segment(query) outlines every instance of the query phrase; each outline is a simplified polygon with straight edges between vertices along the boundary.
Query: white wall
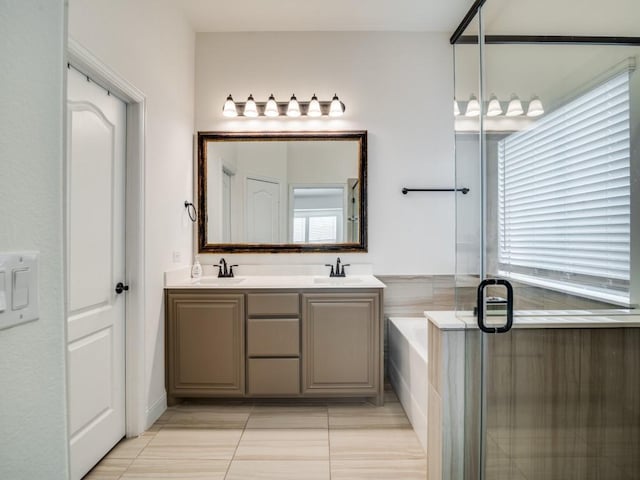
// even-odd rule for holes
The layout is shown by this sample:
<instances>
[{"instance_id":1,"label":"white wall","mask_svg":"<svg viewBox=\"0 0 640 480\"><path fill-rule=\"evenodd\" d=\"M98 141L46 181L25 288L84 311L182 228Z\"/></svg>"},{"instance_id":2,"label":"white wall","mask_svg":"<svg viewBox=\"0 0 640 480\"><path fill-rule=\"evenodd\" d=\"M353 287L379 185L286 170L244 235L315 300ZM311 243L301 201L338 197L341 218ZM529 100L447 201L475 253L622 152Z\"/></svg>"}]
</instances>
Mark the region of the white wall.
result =
<instances>
[{"instance_id":1,"label":"white wall","mask_svg":"<svg viewBox=\"0 0 640 480\"><path fill-rule=\"evenodd\" d=\"M1 0L0 8L0 119L0 251L36 250L40 252L39 275L39 296L40 316L37 321L0 331L0 479L64 479L68 474L67 422L65 392L65 327L63 297L63 276L62 207L64 52L66 40L64 0L33 0L11 1Z\"/></svg>"},{"instance_id":2,"label":"white wall","mask_svg":"<svg viewBox=\"0 0 640 480\"><path fill-rule=\"evenodd\" d=\"M340 255L352 263L364 262L373 263L375 274L449 274L454 270L454 196L450 193L418 193L405 196L400 193L403 186L454 186L452 98L453 94L452 51L446 34L361 32L279 33L199 33L196 44L196 130L201 131L323 130L369 130L368 173L369 253ZM346 115L339 119L268 119L226 118L222 116L222 104L230 92L237 101L244 100L251 92L257 100L265 101L271 92L280 100L286 100L294 92L301 101L316 93L321 100L329 100L336 91L346 106ZM327 263L335 259L335 254L282 254L278 255L236 255L233 263ZM217 262L221 255L206 255L208 262Z\"/></svg>"},{"instance_id":3,"label":"white wall","mask_svg":"<svg viewBox=\"0 0 640 480\"><path fill-rule=\"evenodd\" d=\"M163 271L174 268L172 252L180 252L184 263L190 263L192 248L192 228L184 208L184 200L192 200L192 179L194 71L195 36L192 29L174 3L167 0L69 0L69 34L76 40L144 93L147 101L145 197L145 279L146 283L145 300L145 362L148 416L149 423L165 409L164 357Z\"/></svg>"},{"instance_id":4,"label":"white wall","mask_svg":"<svg viewBox=\"0 0 640 480\"><path fill-rule=\"evenodd\" d=\"M352 142L345 141L341 142L300 142L288 144L288 180L290 184L311 183L342 183L346 185L347 178L358 178L358 142Z\"/></svg>"}]
</instances>

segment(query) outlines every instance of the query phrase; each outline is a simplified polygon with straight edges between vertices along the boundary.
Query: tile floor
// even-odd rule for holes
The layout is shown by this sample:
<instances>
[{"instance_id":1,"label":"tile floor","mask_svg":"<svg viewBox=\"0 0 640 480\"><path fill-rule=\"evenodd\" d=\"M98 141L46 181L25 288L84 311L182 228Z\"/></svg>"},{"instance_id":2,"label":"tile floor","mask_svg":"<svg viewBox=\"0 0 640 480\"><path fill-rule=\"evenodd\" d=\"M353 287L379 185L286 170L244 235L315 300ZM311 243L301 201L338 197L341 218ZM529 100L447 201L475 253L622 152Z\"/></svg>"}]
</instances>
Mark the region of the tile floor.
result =
<instances>
[{"instance_id":1,"label":"tile floor","mask_svg":"<svg viewBox=\"0 0 640 480\"><path fill-rule=\"evenodd\" d=\"M387 390L385 406L379 407L363 402L337 402L305 404L280 404L267 401L227 402L187 402L171 408L141 437L121 441L85 478L89 480L146 479L278 480L370 480L426 480L426 459L422 448L394 392Z\"/></svg>"}]
</instances>

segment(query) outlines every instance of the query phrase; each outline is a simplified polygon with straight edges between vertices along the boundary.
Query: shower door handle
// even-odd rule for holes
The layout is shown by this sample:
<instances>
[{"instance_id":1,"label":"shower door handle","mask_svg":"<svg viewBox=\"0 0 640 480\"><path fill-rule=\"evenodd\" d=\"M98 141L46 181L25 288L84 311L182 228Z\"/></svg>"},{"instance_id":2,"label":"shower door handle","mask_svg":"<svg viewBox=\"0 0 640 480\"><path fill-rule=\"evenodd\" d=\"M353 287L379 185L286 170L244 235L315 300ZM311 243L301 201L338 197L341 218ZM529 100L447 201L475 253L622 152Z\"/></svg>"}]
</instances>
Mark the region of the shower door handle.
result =
<instances>
[{"instance_id":1,"label":"shower door handle","mask_svg":"<svg viewBox=\"0 0 640 480\"><path fill-rule=\"evenodd\" d=\"M498 278L492 278L490 279L485 279L479 284L477 292L477 323L480 330L486 333L506 333L512 328L513 322L513 287L507 280ZM484 291L487 286L494 286L496 285L501 285L505 287L507 291L507 322L502 326L487 326L485 323L485 302Z\"/></svg>"}]
</instances>

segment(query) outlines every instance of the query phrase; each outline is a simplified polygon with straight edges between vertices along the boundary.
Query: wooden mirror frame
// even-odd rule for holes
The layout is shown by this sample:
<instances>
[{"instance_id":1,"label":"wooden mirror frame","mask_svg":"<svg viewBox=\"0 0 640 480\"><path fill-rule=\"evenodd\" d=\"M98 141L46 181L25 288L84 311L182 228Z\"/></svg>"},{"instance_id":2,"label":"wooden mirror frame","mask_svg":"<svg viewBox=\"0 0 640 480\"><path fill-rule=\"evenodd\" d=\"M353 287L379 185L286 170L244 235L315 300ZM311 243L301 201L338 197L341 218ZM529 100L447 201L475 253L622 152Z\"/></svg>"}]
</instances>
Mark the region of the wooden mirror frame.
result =
<instances>
[{"instance_id":1,"label":"wooden mirror frame","mask_svg":"<svg viewBox=\"0 0 640 480\"><path fill-rule=\"evenodd\" d=\"M337 131L335 132L198 132L198 165L197 169L198 205L198 253L288 253L349 252L367 252L367 131ZM211 244L207 243L207 155L207 143L214 141L285 141L287 140L310 141L357 141L359 145L359 180L360 184L359 243L305 244L290 243L276 244L244 243L223 243Z\"/></svg>"}]
</instances>

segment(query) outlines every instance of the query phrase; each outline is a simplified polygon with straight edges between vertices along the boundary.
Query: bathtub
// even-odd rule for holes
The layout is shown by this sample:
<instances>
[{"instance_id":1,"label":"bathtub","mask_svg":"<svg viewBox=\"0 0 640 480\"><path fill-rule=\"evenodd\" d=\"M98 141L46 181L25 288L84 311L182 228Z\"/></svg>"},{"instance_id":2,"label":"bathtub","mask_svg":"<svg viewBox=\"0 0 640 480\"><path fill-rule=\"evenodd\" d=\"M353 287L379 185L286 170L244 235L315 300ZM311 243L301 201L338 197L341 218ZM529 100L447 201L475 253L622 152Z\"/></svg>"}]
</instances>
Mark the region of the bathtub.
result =
<instances>
[{"instance_id":1,"label":"bathtub","mask_svg":"<svg viewBox=\"0 0 640 480\"><path fill-rule=\"evenodd\" d=\"M427 319L423 317L413 318L390 317L388 324L388 377L414 429L425 452L427 448L427 403L428 381L427 358Z\"/></svg>"}]
</instances>

